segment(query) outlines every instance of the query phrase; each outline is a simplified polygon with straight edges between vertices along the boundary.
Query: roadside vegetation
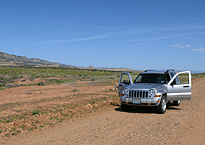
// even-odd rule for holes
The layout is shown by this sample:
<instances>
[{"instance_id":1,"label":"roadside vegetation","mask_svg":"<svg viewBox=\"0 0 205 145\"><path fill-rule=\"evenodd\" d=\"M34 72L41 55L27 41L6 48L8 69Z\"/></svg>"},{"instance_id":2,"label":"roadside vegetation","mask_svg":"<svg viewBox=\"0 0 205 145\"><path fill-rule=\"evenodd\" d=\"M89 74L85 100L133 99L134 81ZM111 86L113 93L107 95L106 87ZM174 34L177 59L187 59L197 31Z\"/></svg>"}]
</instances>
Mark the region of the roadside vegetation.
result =
<instances>
[{"instance_id":1,"label":"roadside vegetation","mask_svg":"<svg viewBox=\"0 0 205 145\"><path fill-rule=\"evenodd\" d=\"M82 69L63 67L35 67L37 68L31 67L0 67L0 89L11 88L9 87L28 86L34 86L32 85L42 86L50 84L59 84L72 82L81 81L98 81L109 82L112 80L119 80L119 77L121 73L120 71L112 71L93 69ZM40 82L34 82L35 78L36 79L40 78L44 80ZM135 76L139 73L133 72L129 72L133 75ZM28 82L29 80L29 83L16 83L20 81L23 82L27 81Z\"/></svg>"},{"instance_id":2,"label":"roadside vegetation","mask_svg":"<svg viewBox=\"0 0 205 145\"><path fill-rule=\"evenodd\" d=\"M37 68L31 67L0 67L0 89L23 86L42 86L50 84L60 84L79 81L98 81L103 82L118 81L121 73L120 71L110 71L106 70L90 69L80 69L76 68L60 67L35 67ZM205 76L205 73L196 73L192 74L192 80L203 77ZM137 72L130 72L133 80L134 80L139 73ZM44 81L35 82L33 81L38 78L42 78L40 79ZM25 81L30 83L18 83L21 82L25 82Z\"/></svg>"},{"instance_id":3,"label":"roadside vegetation","mask_svg":"<svg viewBox=\"0 0 205 145\"><path fill-rule=\"evenodd\" d=\"M191 74L192 76L192 80L194 80L200 78L205 77L205 73L195 73Z\"/></svg>"}]
</instances>

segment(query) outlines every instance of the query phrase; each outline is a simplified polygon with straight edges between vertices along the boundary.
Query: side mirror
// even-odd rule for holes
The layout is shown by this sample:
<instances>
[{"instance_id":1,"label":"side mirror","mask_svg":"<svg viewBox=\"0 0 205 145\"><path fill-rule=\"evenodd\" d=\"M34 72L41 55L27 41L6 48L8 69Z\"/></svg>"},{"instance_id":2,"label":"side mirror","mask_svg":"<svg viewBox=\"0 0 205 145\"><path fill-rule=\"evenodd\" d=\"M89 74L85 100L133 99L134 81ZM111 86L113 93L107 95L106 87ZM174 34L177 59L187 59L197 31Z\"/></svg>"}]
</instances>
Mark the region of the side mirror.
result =
<instances>
[{"instance_id":1,"label":"side mirror","mask_svg":"<svg viewBox=\"0 0 205 145\"><path fill-rule=\"evenodd\" d=\"M176 80L172 80L174 81L170 84L172 86L176 84Z\"/></svg>"},{"instance_id":2,"label":"side mirror","mask_svg":"<svg viewBox=\"0 0 205 145\"><path fill-rule=\"evenodd\" d=\"M129 82L126 80L124 80L123 83L129 85Z\"/></svg>"}]
</instances>

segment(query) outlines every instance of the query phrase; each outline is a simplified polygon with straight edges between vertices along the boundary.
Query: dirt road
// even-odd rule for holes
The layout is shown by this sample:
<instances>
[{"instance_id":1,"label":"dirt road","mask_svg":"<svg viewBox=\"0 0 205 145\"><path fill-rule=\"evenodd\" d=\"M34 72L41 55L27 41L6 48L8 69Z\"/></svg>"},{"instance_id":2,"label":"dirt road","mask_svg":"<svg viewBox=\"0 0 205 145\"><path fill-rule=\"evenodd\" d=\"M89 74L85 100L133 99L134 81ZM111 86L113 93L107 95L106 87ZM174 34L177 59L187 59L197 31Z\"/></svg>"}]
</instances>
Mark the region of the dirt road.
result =
<instances>
[{"instance_id":1,"label":"dirt road","mask_svg":"<svg viewBox=\"0 0 205 145\"><path fill-rule=\"evenodd\" d=\"M119 105L111 106L106 109L92 113L85 117L76 118L72 120L66 121L59 125L52 128L45 128L41 131L34 131L21 136L15 137L11 137L9 141L6 141L6 144L37 144L35 145L44 144L113 144L171 144L187 144L194 145L192 144L200 145L205 144L205 104L204 106L205 98L205 78L198 80L193 82L192 89L192 101L183 101L179 107L172 106L168 108L165 114L157 114L150 108L133 108L130 113L122 112Z\"/></svg>"}]
</instances>

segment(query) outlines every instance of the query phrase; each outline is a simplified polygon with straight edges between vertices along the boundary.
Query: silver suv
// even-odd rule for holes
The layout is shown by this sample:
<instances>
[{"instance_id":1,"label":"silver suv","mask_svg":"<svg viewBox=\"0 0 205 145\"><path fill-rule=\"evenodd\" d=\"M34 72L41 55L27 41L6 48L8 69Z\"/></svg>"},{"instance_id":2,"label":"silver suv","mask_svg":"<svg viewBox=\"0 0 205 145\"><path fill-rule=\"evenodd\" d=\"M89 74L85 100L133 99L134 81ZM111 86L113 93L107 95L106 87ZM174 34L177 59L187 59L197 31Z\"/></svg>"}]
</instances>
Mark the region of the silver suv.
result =
<instances>
[{"instance_id":1,"label":"silver suv","mask_svg":"<svg viewBox=\"0 0 205 145\"><path fill-rule=\"evenodd\" d=\"M186 71L175 73L175 71L173 70L158 71L152 70L145 70L144 72L140 73L134 81L132 81L130 74L126 72L122 72L120 78L118 87L118 91L121 102L121 107L123 111L128 111L130 110L132 106L147 106L156 107L158 113L162 114L166 112L167 103L171 103L176 106L180 106L181 100L191 100L191 75L190 71Z\"/></svg>"}]
</instances>

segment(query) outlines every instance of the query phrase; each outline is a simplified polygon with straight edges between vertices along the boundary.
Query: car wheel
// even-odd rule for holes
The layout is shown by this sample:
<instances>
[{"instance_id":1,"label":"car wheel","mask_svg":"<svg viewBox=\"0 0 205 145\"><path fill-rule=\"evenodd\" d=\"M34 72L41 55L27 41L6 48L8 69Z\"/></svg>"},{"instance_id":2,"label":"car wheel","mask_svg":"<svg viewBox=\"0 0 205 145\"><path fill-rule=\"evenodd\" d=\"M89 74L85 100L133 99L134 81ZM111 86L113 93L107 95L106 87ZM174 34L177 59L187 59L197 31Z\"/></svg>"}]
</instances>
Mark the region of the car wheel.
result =
<instances>
[{"instance_id":1,"label":"car wheel","mask_svg":"<svg viewBox=\"0 0 205 145\"><path fill-rule=\"evenodd\" d=\"M157 105L157 111L159 114L163 114L167 111L166 110L167 105L165 96L162 96L161 101L159 105L158 107Z\"/></svg>"},{"instance_id":2,"label":"car wheel","mask_svg":"<svg viewBox=\"0 0 205 145\"><path fill-rule=\"evenodd\" d=\"M121 106L122 110L127 112L130 111L131 108L132 107L124 104L121 104Z\"/></svg>"},{"instance_id":3,"label":"car wheel","mask_svg":"<svg viewBox=\"0 0 205 145\"><path fill-rule=\"evenodd\" d=\"M174 106L179 106L181 102L180 100L176 101L173 101Z\"/></svg>"}]
</instances>

